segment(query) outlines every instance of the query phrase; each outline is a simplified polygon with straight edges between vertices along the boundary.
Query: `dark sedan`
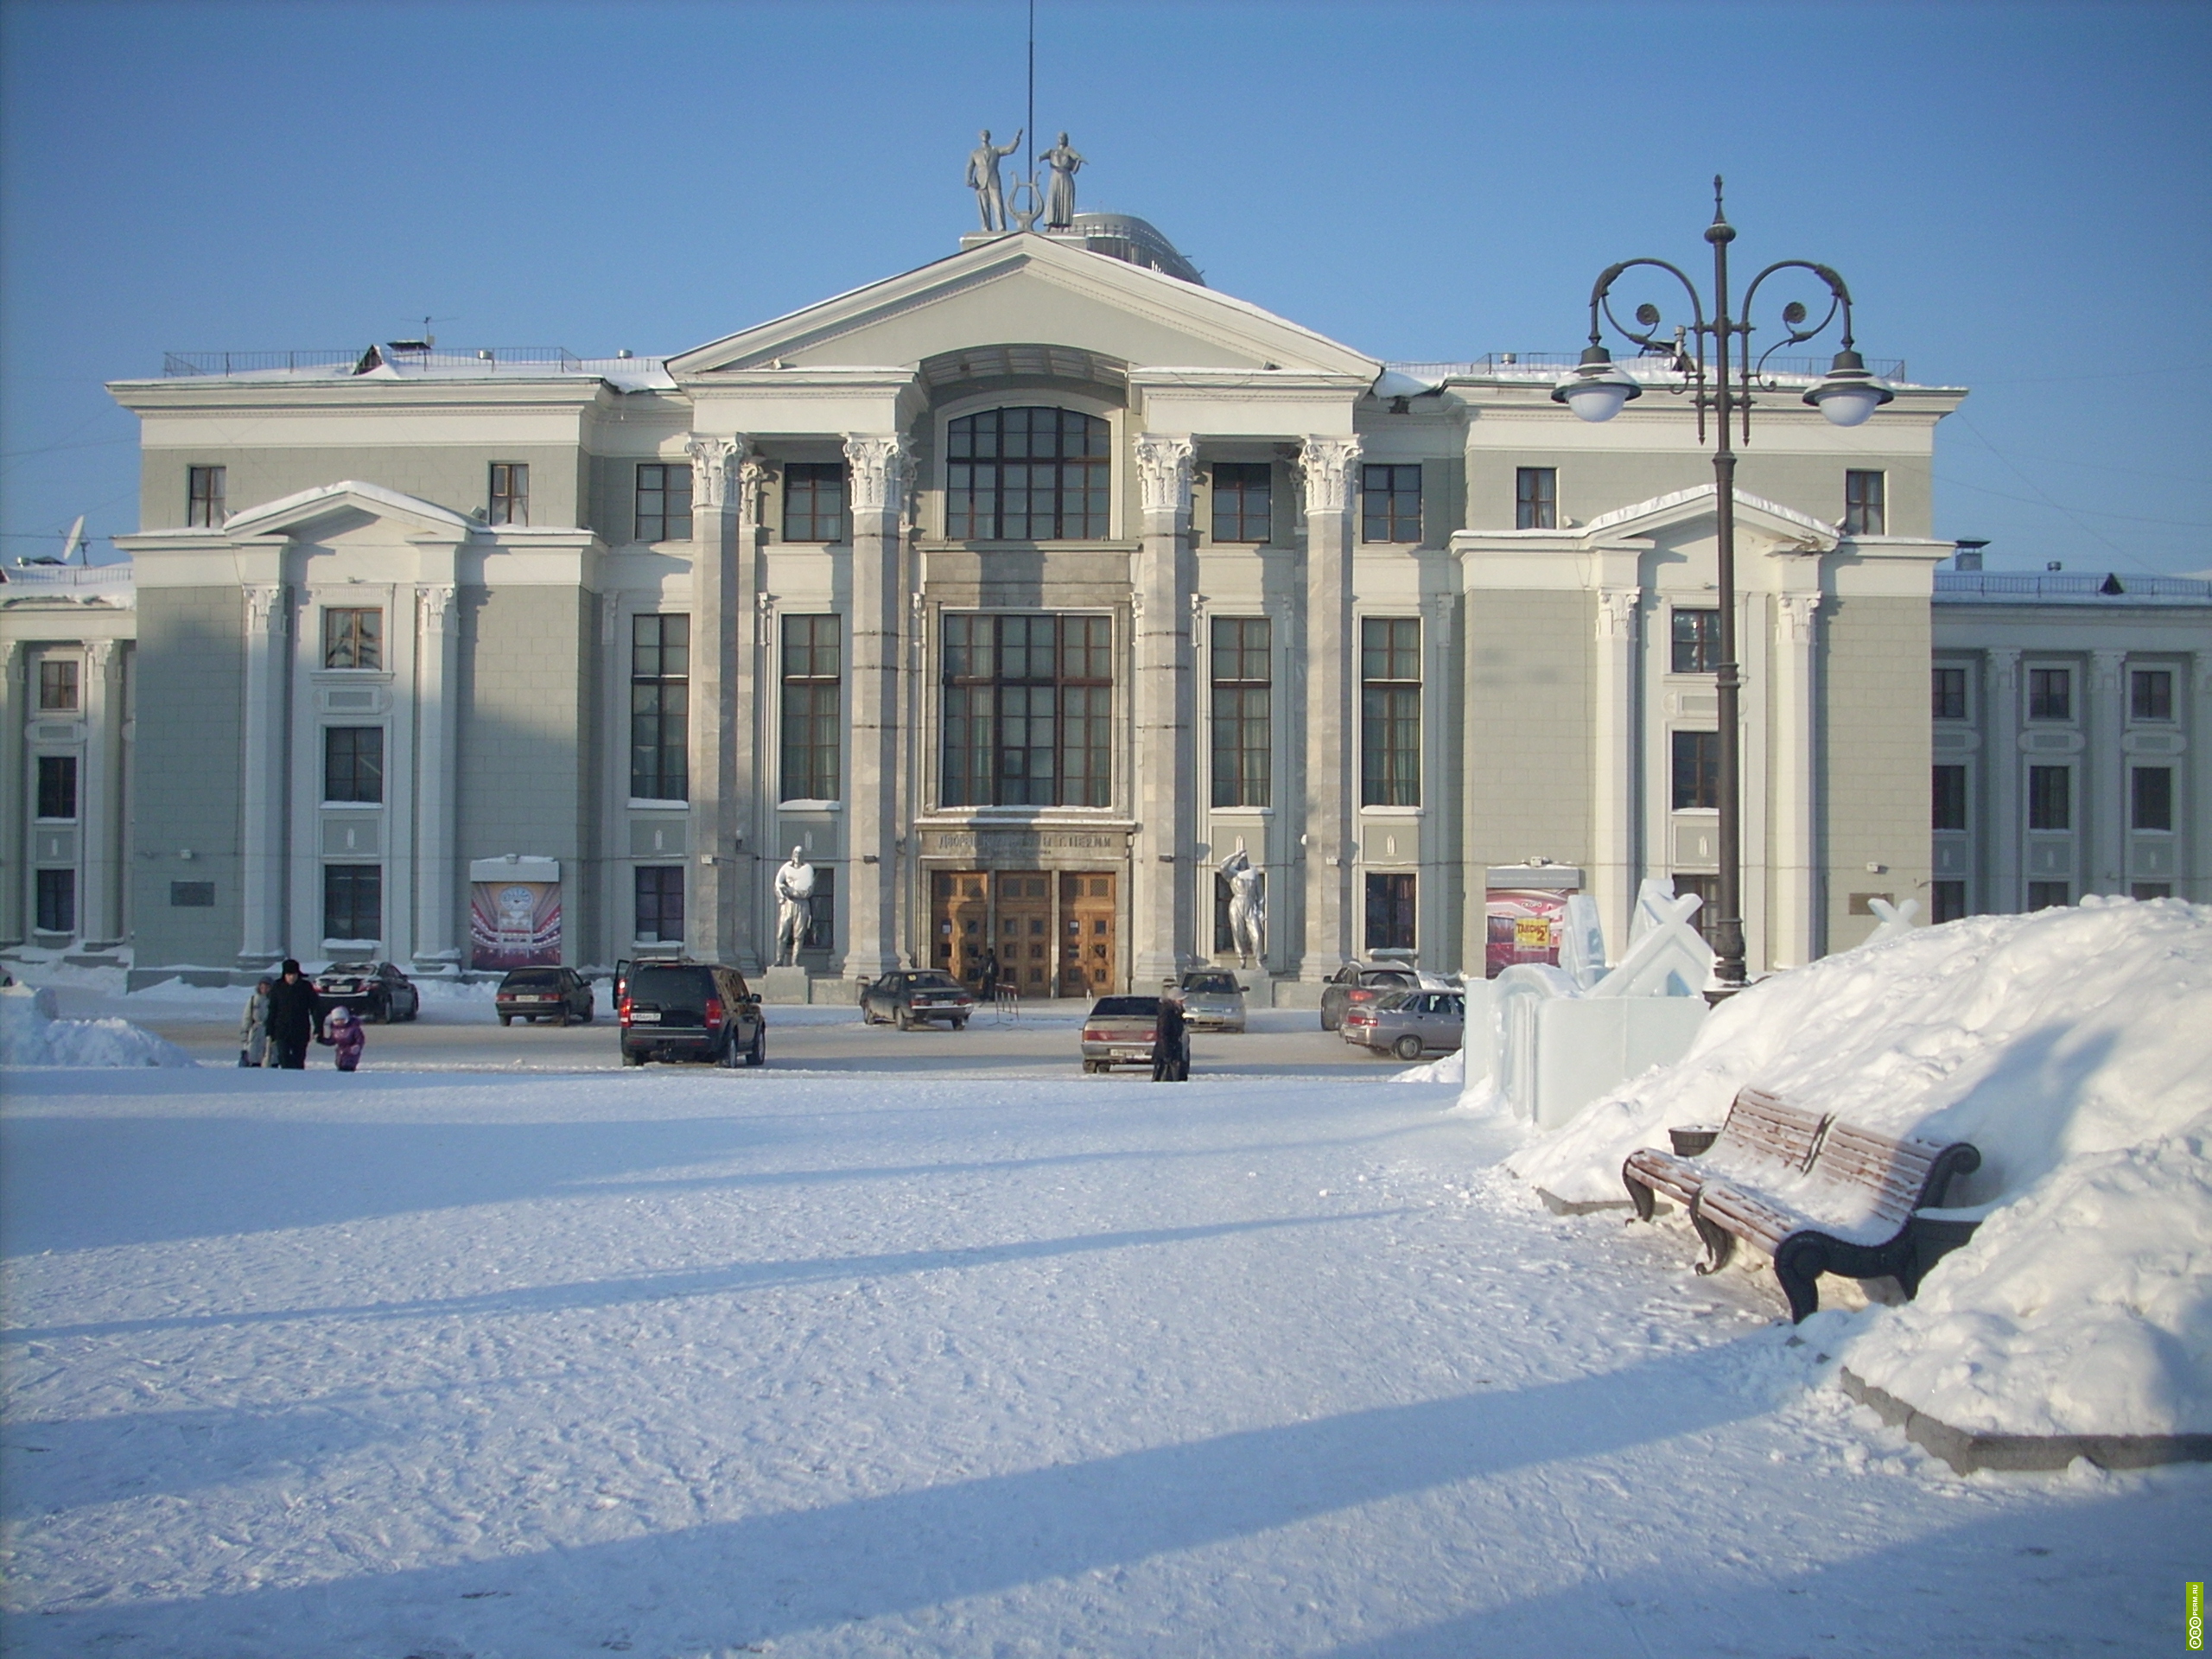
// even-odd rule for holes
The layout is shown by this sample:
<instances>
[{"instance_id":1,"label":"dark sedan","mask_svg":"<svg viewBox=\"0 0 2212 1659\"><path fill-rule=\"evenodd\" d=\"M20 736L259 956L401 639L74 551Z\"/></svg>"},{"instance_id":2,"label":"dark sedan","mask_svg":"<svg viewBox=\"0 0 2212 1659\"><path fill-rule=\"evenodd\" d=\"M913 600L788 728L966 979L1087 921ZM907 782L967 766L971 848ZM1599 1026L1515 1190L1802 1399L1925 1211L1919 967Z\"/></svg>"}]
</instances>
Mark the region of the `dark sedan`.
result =
<instances>
[{"instance_id":1,"label":"dark sedan","mask_svg":"<svg viewBox=\"0 0 2212 1659\"><path fill-rule=\"evenodd\" d=\"M380 1023L414 1020L420 1014L420 992L400 969L390 963L334 963L314 977L314 988L326 1014L340 1006L348 1007L364 1021Z\"/></svg>"},{"instance_id":2,"label":"dark sedan","mask_svg":"<svg viewBox=\"0 0 2212 1659\"><path fill-rule=\"evenodd\" d=\"M901 1030L943 1020L955 1030L963 1030L976 1007L975 998L966 987L941 970L892 972L865 986L860 999L865 1023L893 1023Z\"/></svg>"},{"instance_id":3,"label":"dark sedan","mask_svg":"<svg viewBox=\"0 0 2212 1659\"><path fill-rule=\"evenodd\" d=\"M495 1010L503 1027L519 1018L534 1023L543 1018L565 1027L572 1022L590 1024L595 1013L594 992L590 982L573 969L550 967L514 969L507 974L495 991Z\"/></svg>"}]
</instances>

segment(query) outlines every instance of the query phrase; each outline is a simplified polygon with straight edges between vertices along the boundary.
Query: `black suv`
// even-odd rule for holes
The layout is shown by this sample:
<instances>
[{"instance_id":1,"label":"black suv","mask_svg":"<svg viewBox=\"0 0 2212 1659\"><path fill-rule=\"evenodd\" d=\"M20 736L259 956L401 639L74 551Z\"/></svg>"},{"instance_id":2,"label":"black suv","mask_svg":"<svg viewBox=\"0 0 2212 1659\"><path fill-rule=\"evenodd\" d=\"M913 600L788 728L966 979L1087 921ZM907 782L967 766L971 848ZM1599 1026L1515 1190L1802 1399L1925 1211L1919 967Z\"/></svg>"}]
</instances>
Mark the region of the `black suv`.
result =
<instances>
[{"instance_id":1,"label":"black suv","mask_svg":"<svg viewBox=\"0 0 2212 1659\"><path fill-rule=\"evenodd\" d=\"M564 1027L575 1021L590 1024L595 1010L592 984L574 969L554 967L524 967L509 971L495 991L495 1010L503 1027L519 1017L533 1023L548 1018Z\"/></svg>"},{"instance_id":2,"label":"black suv","mask_svg":"<svg viewBox=\"0 0 2212 1659\"><path fill-rule=\"evenodd\" d=\"M738 970L721 964L680 963L635 963L618 975L621 1057L624 1065L642 1065L646 1060L704 1059L726 1067L763 1065L766 1058L765 1019L760 1001Z\"/></svg>"}]
</instances>

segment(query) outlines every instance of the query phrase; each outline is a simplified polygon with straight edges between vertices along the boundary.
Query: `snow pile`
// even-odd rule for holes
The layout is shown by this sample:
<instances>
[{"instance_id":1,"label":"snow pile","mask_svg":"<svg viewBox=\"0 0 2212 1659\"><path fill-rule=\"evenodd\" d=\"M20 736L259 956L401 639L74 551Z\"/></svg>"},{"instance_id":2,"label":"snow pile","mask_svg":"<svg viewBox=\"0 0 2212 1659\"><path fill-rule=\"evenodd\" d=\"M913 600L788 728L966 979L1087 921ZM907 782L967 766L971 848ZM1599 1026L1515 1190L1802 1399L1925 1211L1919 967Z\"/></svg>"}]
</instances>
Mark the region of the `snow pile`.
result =
<instances>
[{"instance_id":1,"label":"snow pile","mask_svg":"<svg viewBox=\"0 0 2212 1659\"><path fill-rule=\"evenodd\" d=\"M197 1065L181 1048L121 1019L69 1020L57 1018L54 990L44 987L12 986L0 988L0 1065L16 1066L193 1066Z\"/></svg>"},{"instance_id":2,"label":"snow pile","mask_svg":"<svg viewBox=\"0 0 2212 1659\"><path fill-rule=\"evenodd\" d=\"M1570 1201L1620 1201L1620 1162L1638 1146L1664 1146L1667 1128L1720 1122L1735 1092L1747 1083L1883 1133L1973 1142L1984 1154L1980 1171L1953 1184L1948 1205L1993 1207L1971 1245L1942 1261L1912 1306L1870 1314L1847 1357L1859 1375L1954 1426L2023 1433L2212 1432L2212 910L2183 902L2089 899L2077 908L1971 918L1861 949L1767 981L1717 1010L1683 1061L1631 1080L1509 1160L1523 1179Z\"/></svg>"},{"instance_id":3,"label":"snow pile","mask_svg":"<svg viewBox=\"0 0 2212 1659\"><path fill-rule=\"evenodd\" d=\"M1463 1048L1443 1056L1435 1060L1414 1066L1394 1075L1390 1080L1398 1083L1462 1084L1465 1079L1465 1052Z\"/></svg>"}]
</instances>

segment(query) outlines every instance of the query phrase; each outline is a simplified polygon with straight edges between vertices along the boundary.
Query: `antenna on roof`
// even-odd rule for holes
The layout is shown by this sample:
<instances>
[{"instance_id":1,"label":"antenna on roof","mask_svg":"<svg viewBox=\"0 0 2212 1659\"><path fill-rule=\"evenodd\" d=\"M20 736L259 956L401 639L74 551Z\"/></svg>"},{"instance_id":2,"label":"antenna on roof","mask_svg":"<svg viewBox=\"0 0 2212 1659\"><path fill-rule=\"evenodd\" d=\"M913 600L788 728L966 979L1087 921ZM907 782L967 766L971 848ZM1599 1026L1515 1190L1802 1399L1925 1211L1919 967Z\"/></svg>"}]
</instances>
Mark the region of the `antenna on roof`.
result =
<instances>
[{"instance_id":1,"label":"antenna on roof","mask_svg":"<svg viewBox=\"0 0 2212 1659\"><path fill-rule=\"evenodd\" d=\"M1027 160L1026 176L1033 193L1030 199L1033 205L1039 199L1036 194L1034 142L1037 133L1034 118L1035 67L1035 28L1036 0L1028 0L1027 75L1027 124L1023 132L1030 143L1032 153Z\"/></svg>"}]
</instances>

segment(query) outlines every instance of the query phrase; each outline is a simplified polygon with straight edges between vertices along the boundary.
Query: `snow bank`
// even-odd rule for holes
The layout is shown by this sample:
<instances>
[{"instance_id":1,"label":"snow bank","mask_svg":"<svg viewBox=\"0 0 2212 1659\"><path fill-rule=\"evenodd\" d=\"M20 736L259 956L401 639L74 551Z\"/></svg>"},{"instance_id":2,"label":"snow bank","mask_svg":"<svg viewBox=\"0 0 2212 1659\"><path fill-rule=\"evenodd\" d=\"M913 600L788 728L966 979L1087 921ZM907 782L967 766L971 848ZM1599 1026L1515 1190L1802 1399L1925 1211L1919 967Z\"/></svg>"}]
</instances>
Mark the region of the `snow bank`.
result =
<instances>
[{"instance_id":1,"label":"snow bank","mask_svg":"<svg viewBox=\"0 0 2212 1659\"><path fill-rule=\"evenodd\" d=\"M2212 909L2182 902L2089 899L2079 907L1967 919L1867 947L1766 981L1718 1009L1684 1060L1633 1079L1508 1160L1517 1175L1566 1200L1620 1201L1622 1159L1677 1126L1720 1122L1734 1093L1748 1082L1882 1132L1972 1141L1984 1154L1981 1170L1954 1185L1947 1203L1992 1210L1971 1245L1942 1262L1911 1306L1871 1312L1845 1357L1858 1375L1955 1427L2021 1433L2212 1433Z\"/></svg>"},{"instance_id":2,"label":"snow bank","mask_svg":"<svg viewBox=\"0 0 2212 1659\"><path fill-rule=\"evenodd\" d=\"M1465 1078L1465 1052L1462 1049L1395 1074L1389 1080L1397 1083L1422 1083L1462 1084Z\"/></svg>"},{"instance_id":3,"label":"snow bank","mask_svg":"<svg viewBox=\"0 0 2212 1659\"><path fill-rule=\"evenodd\" d=\"M197 1065L181 1048L121 1019L66 1020L56 1017L54 991L49 988L0 987L0 1065L20 1066L193 1066Z\"/></svg>"}]
</instances>

